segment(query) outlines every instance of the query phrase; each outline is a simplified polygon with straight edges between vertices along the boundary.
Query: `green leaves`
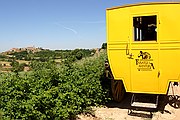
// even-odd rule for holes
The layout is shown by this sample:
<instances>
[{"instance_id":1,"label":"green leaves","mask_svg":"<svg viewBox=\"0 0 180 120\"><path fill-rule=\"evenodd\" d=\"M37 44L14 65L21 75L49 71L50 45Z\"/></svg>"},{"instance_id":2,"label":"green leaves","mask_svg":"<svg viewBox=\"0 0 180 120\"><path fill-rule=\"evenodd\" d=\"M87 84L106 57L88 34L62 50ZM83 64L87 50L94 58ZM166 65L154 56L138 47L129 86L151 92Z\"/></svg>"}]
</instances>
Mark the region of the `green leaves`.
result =
<instances>
[{"instance_id":1,"label":"green leaves","mask_svg":"<svg viewBox=\"0 0 180 120\"><path fill-rule=\"evenodd\" d=\"M33 62L31 65L34 70L25 75L11 74L1 74L0 79L0 112L0 118L7 119L7 118L12 119L69 119L73 117L77 114L82 112L86 110L89 106L101 104L106 101L107 97L106 96L106 90L103 89L101 85L101 79L103 74L104 66L104 62L106 55L89 60L86 60L80 63L78 62L73 64L71 63L67 63L57 67L54 63L50 62Z\"/></svg>"}]
</instances>

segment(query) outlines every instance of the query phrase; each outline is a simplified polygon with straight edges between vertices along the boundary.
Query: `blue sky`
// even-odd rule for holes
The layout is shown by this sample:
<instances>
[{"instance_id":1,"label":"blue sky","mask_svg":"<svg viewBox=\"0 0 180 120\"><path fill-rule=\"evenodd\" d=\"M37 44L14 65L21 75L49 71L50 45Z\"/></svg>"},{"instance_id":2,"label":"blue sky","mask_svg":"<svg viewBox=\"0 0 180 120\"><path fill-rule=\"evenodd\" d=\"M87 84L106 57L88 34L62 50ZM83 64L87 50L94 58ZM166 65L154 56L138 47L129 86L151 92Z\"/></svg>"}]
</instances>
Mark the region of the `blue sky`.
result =
<instances>
[{"instance_id":1,"label":"blue sky","mask_svg":"<svg viewBox=\"0 0 180 120\"><path fill-rule=\"evenodd\" d=\"M156 0L0 0L0 52L8 50L14 47L25 47L32 46L45 48L52 49L65 49L88 48L94 48L101 47L102 43L106 41L106 24L105 12L106 8L128 4L142 2L150 2Z\"/></svg>"}]
</instances>

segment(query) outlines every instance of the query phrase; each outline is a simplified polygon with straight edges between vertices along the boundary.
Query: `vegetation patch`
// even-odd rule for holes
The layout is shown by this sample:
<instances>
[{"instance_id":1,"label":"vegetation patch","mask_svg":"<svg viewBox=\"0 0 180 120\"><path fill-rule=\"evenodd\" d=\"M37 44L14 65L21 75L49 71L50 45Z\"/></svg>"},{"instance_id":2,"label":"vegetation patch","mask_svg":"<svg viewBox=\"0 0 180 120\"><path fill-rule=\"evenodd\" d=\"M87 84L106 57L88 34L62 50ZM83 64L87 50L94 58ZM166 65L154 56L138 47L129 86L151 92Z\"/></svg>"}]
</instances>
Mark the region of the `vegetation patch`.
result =
<instances>
[{"instance_id":1,"label":"vegetation patch","mask_svg":"<svg viewBox=\"0 0 180 120\"><path fill-rule=\"evenodd\" d=\"M0 107L0 117L3 119L59 119L63 120L74 118L78 114L86 111L88 107L105 103L108 99L107 94L108 90L103 88L102 84L104 69L104 61L106 58L106 54L99 56L93 59L87 60L79 65L79 62L71 63L73 62L65 62L57 66L53 61L43 62L33 61L31 64L32 71L24 74L19 74L18 72L12 73L7 74L3 73L0 74Z\"/></svg>"}]
</instances>

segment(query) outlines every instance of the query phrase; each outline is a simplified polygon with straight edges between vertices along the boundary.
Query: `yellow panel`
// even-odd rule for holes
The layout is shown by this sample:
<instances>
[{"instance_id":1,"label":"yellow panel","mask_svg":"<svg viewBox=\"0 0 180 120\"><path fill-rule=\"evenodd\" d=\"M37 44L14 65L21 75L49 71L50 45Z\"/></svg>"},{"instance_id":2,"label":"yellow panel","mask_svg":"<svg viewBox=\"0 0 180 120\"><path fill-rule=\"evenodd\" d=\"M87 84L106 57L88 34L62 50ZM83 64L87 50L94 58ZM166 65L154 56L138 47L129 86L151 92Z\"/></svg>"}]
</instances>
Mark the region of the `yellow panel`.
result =
<instances>
[{"instance_id":1,"label":"yellow panel","mask_svg":"<svg viewBox=\"0 0 180 120\"><path fill-rule=\"evenodd\" d=\"M167 92L167 88L170 81L180 81L180 33L180 13L179 15L180 7L180 2L168 2L164 3L145 3L130 5L122 6L114 8L107 9L107 40L108 58L110 62L110 65L114 75L115 79L122 80L125 86L127 92L146 93L164 94ZM133 17L140 16L149 16L152 15L157 15L157 41L144 41L140 42L134 41L133 22ZM152 56L146 60L141 60L138 56L140 53L140 51L148 53ZM138 58L141 63L136 64ZM154 68L153 70L151 65L153 64ZM137 70L140 69L140 71Z\"/></svg>"},{"instance_id":2,"label":"yellow panel","mask_svg":"<svg viewBox=\"0 0 180 120\"><path fill-rule=\"evenodd\" d=\"M135 50L132 44L131 52L133 55L133 57L131 59L131 80L132 92L141 93L158 93L159 89L159 85L158 87L159 82L158 73L159 68L158 63L159 62L158 59L159 57L157 53L158 53L158 49L155 49L157 48L152 46L157 46L152 44L151 43L151 47L146 47L149 49L144 49L138 48L140 49L135 48ZM145 44L144 47L146 46Z\"/></svg>"},{"instance_id":3,"label":"yellow panel","mask_svg":"<svg viewBox=\"0 0 180 120\"><path fill-rule=\"evenodd\" d=\"M115 64L111 64L111 67L110 65L114 78L117 80L123 80L126 90L127 91L131 91L130 77L130 73L129 68L130 70L130 64L128 60L125 58L127 58L126 53L126 45L128 44L124 43L118 44L118 43L115 45L111 44L109 45L108 58L112 58L114 59L109 59L109 62L112 63L117 63ZM129 69L124 69L124 68L128 68Z\"/></svg>"},{"instance_id":4,"label":"yellow panel","mask_svg":"<svg viewBox=\"0 0 180 120\"><path fill-rule=\"evenodd\" d=\"M129 35L129 33L127 32L129 29L129 24L127 24L129 20L129 16L126 14L129 14L128 9L122 9L124 10L118 9L117 10L109 11L108 12L108 17L107 15L108 19L107 17L108 21L108 32L109 40L110 40L109 42L123 41L127 41L127 39ZM117 17L118 16L120 17ZM121 23L123 24L120 24ZM119 29L120 28L122 29Z\"/></svg>"},{"instance_id":5,"label":"yellow panel","mask_svg":"<svg viewBox=\"0 0 180 120\"><path fill-rule=\"evenodd\" d=\"M160 87L160 93L161 93L165 94L167 90L169 80L170 81L178 81L176 82L180 81L180 77L179 79L180 73L180 62L179 64L180 58L180 41L178 42L174 42L170 41L172 42L161 42L160 47L159 62L160 60L159 66L160 76L159 80L161 84L160 83L159 89Z\"/></svg>"},{"instance_id":6,"label":"yellow panel","mask_svg":"<svg viewBox=\"0 0 180 120\"><path fill-rule=\"evenodd\" d=\"M180 29L180 24L179 19L180 21L180 15L179 13L180 9L180 5L178 4L176 5L170 6L170 5L166 7L162 8L162 9L159 15L160 18L159 23L159 37L161 40L162 41L176 40L180 40L180 33L179 35Z\"/></svg>"}]
</instances>

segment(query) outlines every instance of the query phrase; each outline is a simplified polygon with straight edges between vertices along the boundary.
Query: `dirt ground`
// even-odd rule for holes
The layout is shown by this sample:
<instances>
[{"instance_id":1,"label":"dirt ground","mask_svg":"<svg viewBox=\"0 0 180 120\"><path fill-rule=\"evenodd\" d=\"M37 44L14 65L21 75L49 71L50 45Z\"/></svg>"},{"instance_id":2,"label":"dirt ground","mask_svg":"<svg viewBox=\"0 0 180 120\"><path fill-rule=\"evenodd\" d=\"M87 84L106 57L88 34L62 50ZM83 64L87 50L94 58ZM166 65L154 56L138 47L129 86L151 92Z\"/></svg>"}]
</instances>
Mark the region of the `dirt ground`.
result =
<instances>
[{"instance_id":1,"label":"dirt ground","mask_svg":"<svg viewBox=\"0 0 180 120\"><path fill-rule=\"evenodd\" d=\"M128 110L132 107L130 106L132 93L127 93L125 97L121 103L113 102L113 101L109 103L104 106L100 107L95 107L93 108L94 112L93 115L79 115L77 116L77 120L180 120L180 86L176 86L172 89L171 85L169 89L168 95L160 95L159 97L159 101L157 109L153 109L147 110L141 109L133 110L129 116L128 114ZM175 96L177 97L173 97L173 94L177 95Z\"/></svg>"}]
</instances>

